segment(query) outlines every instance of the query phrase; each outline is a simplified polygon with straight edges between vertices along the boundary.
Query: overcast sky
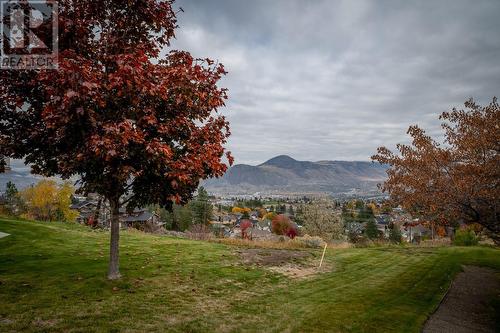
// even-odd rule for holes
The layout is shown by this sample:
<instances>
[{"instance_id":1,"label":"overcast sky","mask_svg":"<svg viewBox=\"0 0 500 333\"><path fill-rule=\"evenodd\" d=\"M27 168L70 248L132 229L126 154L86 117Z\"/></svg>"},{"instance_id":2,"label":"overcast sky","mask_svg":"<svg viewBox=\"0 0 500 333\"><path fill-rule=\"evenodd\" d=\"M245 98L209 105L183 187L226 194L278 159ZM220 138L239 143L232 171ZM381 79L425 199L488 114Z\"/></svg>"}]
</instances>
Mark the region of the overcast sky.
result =
<instances>
[{"instance_id":1,"label":"overcast sky","mask_svg":"<svg viewBox=\"0 0 500 333\"><path fill-rule=\"evenodd\" d=\"M222 84L229 89L230 99L224 112L229 118L233 134L228 145L239 163L259 163L278 154L287 154L301 160L368 160L379 145L391 145L407 140L405 133L409 125L417 123L434 135L439 133L437 115L453 106L461 106L466 99L473 97L483 104L500 95L500 1L453 1L279 0L178 0L176 4L186 11L179 14L179 26L174 48L189 50L196 57L209 57L224 64L229 73Z\"/></svg>"}]
</instances>

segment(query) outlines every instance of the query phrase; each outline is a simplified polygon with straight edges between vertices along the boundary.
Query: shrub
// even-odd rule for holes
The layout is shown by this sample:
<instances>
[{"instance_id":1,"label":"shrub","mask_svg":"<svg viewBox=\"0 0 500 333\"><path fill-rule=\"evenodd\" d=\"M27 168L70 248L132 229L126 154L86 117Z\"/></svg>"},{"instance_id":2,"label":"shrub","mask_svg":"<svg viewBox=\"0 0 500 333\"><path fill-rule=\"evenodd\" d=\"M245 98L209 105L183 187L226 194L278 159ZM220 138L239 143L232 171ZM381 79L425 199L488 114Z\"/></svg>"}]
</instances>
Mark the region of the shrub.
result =
<instances>
[{"instance_id":1,"label":"shrub","mask_svg":"<svg viewBox=\"0 0 500 333\"><path fill-rule=\"evenodd\" d=\"M291 222L289 218L282 214L280 214L275 217L272 221L272 232L278 235L287 236L291 238L293 238L297 235L297 231L295 225Z\"/></svg>"},{"instance_id":2,"label":"shrub","mask_svg":"<svg viewBox=\"0 0 500 333\"><path fill-rule=\"evenodd\" d=\"M211 231L210 227L204 224L194 224L189 228L189 232L185 233L190 239L199 240L208 240L213 238L213 235Z\"/></svg>"},{"instance_id":3,"label":"shrub","mask_svg":"<svg viewBox=\"0 0 500 333\"><path fill-rule=\"evenodd\" d=\"M476 234L473 230L468 228L463 228L465 229L460 229L456 232L453 244L459 246L470 246L477 245L479 240Z\"/></svg>"},{"instance_id":4,"label":"shrub","mask_svg":"<svg viewBox=\"0 0 500 333\"><path fill-rule=\"evenodd\" d=\"M298 244L300 244L304 247L309 248L320 248L324 247L325 243L325 242L321 237L315 236L304 235L303 237L297 237L292 241Z\"/></svg>"},{"instance_id":5,"label":"shrub","mask_svg":"<svg viewBox=\"0 0 500 333\"><path fill-rule=\"evenodd\" d=\"M162 225L157 224L150 221L147 221L143 223L139 222L130 224L130 227L147 233L160 234L164 234L165 230Z\"/></svg>"},{"instance_id":6,"label":"shrub","mask_svg":"<svg viewBox=\"0 0 500 333\"><path fill-rule=\"evenodd\" d=\"M360 234L353 230L349 230L347 235L348 237L348 241L353 244L355 244L359 242L364 240L364 236L361 234Z\"/></svg>"},{"instance_id":7,"label":"shrub","mask_svg":"<svg viewBox=\"0 0 500 333\"><path fill-rule=\"evenodd\" d=\"M286 232L286 236L290 238L290 239L294 239L297 235L297 231L295 227L291 226Z\"/></svg>"}]
</instances>

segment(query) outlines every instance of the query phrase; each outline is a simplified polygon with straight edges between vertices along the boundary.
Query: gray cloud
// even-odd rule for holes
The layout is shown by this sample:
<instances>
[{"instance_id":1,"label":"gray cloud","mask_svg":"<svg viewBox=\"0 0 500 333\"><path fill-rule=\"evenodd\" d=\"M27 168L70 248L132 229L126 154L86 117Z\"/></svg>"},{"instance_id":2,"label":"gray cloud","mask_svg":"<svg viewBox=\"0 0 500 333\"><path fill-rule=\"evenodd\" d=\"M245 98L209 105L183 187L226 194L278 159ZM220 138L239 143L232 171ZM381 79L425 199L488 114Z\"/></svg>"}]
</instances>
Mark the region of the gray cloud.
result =
<instances>
[{"instance_id":1,"label":"gray cloud","mask_svg":"<svg viewBox=\"0 0 500 333\"><path fill-rule=\"evenodd\" d=\"M230 121L233 134L228 145L239 163L258 163L279 154L288 154L298 159L319 160L329 159L368 160L380 144L392 147L395 143L407 141L406 130L410 124L419 124L434 136L439 135L438 113L460 105L471 96L484 104L500 93L500 25L500 2L496 1L409 1L259 0L178 0L176 5L186 10L178 15L180 27L172 47L191 51L194 56L214 58L225 65L230 74L221 83L230 90L230 99L224 112Z\"/></svg>"}]
</instances>

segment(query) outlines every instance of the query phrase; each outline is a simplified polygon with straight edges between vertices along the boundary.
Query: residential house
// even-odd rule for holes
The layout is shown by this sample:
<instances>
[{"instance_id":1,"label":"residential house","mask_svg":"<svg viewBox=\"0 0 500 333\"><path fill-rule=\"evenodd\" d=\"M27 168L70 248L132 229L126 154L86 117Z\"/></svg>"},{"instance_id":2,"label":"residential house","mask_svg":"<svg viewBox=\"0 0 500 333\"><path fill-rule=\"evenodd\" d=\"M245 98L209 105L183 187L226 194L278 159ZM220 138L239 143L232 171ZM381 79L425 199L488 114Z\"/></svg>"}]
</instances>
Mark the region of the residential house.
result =
<instances>
[{"instance_id":1,"label":"residential house","mask_svg":"<svg viewBox=\"0 0 500 333\"><path fill-rule=\"evenodd\" d=\"M92 223L97 214L97 211L98 203L94 201L84 200L79 202L73 203L70 207L70 209L78 211L79 215L76 219L77 222L83 224L87 224Z\"/></svg>"},{"instance_id":2,"label":"residential house","mask_svg":"<svg viewBox=\"0 0 500 333\"><path fill-rule=\"evenodd\" d=\"M125 212L125 213L120 212L121 214L120 219L120 223L122 228L134 228L140 230L146 231L153 227L158 227L164 224L161 220L158 214L150 212L145 209L136 209L130 213Z\"/></svg>"},{"instance_id":3,"label":"residential house","mask_svg":"<svg viewBox=\"0 0 500 333\"><path fill-rule=\"evenodd\" d=\"M254 219L259 219L259 212L258 212L254 210L255 211L251 211L249 214L249 216L250 218L256 220Z\"/></svg>"},{"instance_id":4,"label":"residential house","mask_svg":"<svg viewBox=\"0 0 500 333\"><path fill-rule=\"evenodd\" d=\"M256 228L250 228L247 232L252 240L271 241L278 241L280 237L276 235L271 232L272 231L266 230L260 230Z\"/></svg>"},{"instance_id":5,"label":"residential house","mask_svg":"<svg viewBox=\"0 0 500 333\"><path fill-rule=\"evenodd\" d=\"M402 235L408 242L413 243L418 243L425 237L427 237L431 235L431 230L422 224L418 222L413 222L415 223L409 223L405 224L403 230Z\"/></svg>"},{"instance_id":6,"label":"residential house","mask_svg":"<svg viewBox=\"0 0 500 333\"><path fill-rule=\"evenodd\" d=\"M364 234L363 233L365 229L365 225L363 223L357 222L348 222L345 227L348 234L349 233L350 233L358 235Z\"/></svg>"},{"instance_id":7,"label":"residential house","mask_svg":"<svg viewBox=\"0 0 500 333\"><path fill-rule=\"evenodd\" d=\"M256 228L259 230L267 231L271 231L271 221L269 219L265 219L258 222Z\"/></svg>"},{"instance_id":8,"label":"residential house","mask_svg":"<svg viewBox=\"0 0 500 333\"><path fill-rule=\"evenodd\" d=\"M81 200L74 203L69 208L79 211L79 215L76 219L78 223L95 226L100 226L106 228L110 228L110 220L111 214L109 206L105 201L99 201L97 196L89 196ZM120 208L120 226L123 228L136 228L142 230L150 230L150 227L156 227L161 226L164 224L160 219L159 215L150 212L145 209L135 209L131 212L127 212L125 208Z\"/></svg>"},{"instance_id":9,"label":"residential house","mask_svg":"<svg viewBox=\"0 0 500 333\"><path fill-rule=\"evenodd\" d=\"M385 214L381 214L383 215L379 215L375 216L377 229L385 236L383 237L388 237L390 232L389 227L391 220L390 216Z\"/></svg>"}]
</instances>

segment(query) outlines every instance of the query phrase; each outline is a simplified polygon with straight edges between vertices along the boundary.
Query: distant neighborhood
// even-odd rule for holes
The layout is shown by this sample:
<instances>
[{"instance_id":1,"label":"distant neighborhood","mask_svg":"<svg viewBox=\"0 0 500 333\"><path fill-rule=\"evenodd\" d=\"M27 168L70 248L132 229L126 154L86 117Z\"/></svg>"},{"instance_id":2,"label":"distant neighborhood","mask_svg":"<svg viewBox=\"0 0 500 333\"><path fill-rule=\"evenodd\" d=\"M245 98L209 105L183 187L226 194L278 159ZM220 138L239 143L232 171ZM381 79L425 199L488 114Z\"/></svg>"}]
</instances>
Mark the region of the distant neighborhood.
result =
<instances>
[{"instance_id":1,"label":"distant neighborhood","mask_svg":"<svg viewBox=\"0 0 500 333\"><path fill-rule=\"evenodd\" d=\"M290 197L275 195L266 197L238 196L234 197L210 195L202 186L191 202L183 206L175 204L170 210L159 207L146 207L129 210L125 207L120 208L120 228L125 229L131 228L151 233L170 234L182 237L191 237L202 234L204 238L209 237L243 239L258 241L280 241L305 236L315 236L329 242L347 241L356 244L371 240L382 240L413 243L450 236L453 232L453 228L436 227L433 223L413 217L400 207L391 207L384 198L360 199L337 199L324 194ZM105 199L96 194L78 195L69 183L61 185L49 180L45 180L20 192L13 183L7 184L7 190L0 198L0 209L14 215L45 220L62 220L73 221L92 228L106 229L110 228L110 208ZM311 229L311 218L304 211L312 208L327 217L325 224L337 230L334 234L322 230L323 226ZM50 201L43 202L41 195L55 198ZM44 207L31 207L39 204Z\"/></svg>"}]
</instances>

